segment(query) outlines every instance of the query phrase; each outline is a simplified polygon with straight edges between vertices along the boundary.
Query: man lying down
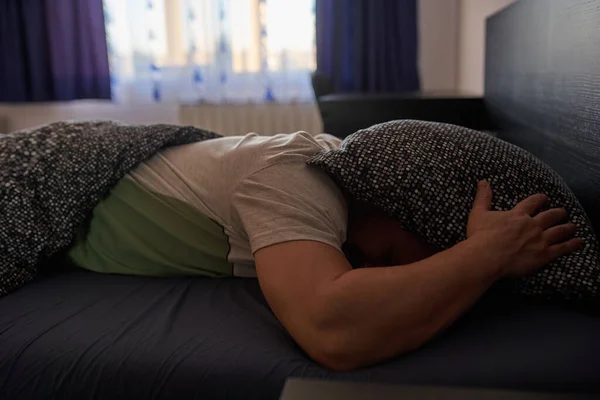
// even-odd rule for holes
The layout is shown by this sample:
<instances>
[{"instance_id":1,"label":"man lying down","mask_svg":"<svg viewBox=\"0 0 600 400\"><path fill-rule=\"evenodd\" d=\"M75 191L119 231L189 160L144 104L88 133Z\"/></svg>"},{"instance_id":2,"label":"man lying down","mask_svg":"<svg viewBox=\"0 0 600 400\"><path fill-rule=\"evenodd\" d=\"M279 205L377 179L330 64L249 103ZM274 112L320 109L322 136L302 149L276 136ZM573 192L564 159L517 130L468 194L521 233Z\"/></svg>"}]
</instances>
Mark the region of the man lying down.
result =
<instances>
[{"instance_id":1,"label":"man lying down","mask_svg":"<svg viewBox=\"0 0 600 400\"><path fill-rule=\"evenodd\" d=\"M272 310L295 340L315 362L335 370L351 370L379 362L415 349L449 326L496 281L502 278L532 274L554 259L577 250L583 242L575 237L575 225L562 223L567 215L563 209L552 209L538 213L547 199L542 194L531 196L507 212L490 211L492 188L485 182L480 182L469 220L466 240L447 250L439 252L402 229L396 221L365 205L354 202L321 170L306 165L306 159L320 151L339 146L340 140L328 135L313 136L301 133L265 137L251 134L241 137L226 137L169 148L158 153L128 173L95 208L90 222L80 233L69 253L70 258L78 267L97 272L161 277L172 276L256 276Z\"/></svg>"}]
</instances>

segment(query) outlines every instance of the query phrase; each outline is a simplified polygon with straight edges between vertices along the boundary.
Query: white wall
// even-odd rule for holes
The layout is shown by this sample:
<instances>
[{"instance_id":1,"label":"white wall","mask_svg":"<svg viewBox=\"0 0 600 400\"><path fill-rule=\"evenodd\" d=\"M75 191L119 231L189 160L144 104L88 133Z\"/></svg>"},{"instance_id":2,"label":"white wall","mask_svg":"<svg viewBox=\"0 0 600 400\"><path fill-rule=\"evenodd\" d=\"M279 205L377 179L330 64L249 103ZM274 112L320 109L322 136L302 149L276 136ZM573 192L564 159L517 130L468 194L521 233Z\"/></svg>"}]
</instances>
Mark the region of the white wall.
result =
<instances>
[{"instance_id":1,"label":"white wall","mask_svg":"<svg viewBox=\"0 0 600 400\"><path fill-rule=\"evenodd\" d=\"M153 104L120 106L106 101L96 101L91 100L61 103L33 103L25 105L0 105L0 118L8 118L7 131L13 131L57 121L66 120L113 119L129 123L149 124L156 123L164 123L175 124L179 123L179 108L175 105L157 105Z\"/></svg>"},{"instance_id":2,"label":"white wall","mask_svg":"<svg viewBox=\"0 0 600 400\"><path fill-rule=\"evenodd\" d=\"M418 0L419 28L419 66L422 91L454 91L457 86L458 67L459 7L460 0ZM38 104L8 106L0 104L0 119L8 118L7 130L12 131L65 119L83 120L88 119L115 119L130 123L180 123L178 107L174 105L116 105L100 101L81 101L77 102Z\"/></svg>"},{"instance_id":3,"label":"white wall","mask_svg":"<svg viewBox=\"0 0 600 400\"><path fill-rule=\"evenodd\" d=\"M457 82L459 18L459 0L419 0L418 4L419 24L419 66L421 81L421 89L428 92L437 91L455 91Z\"/></svg>"},{"instance_id":4,"label":"white wall","mask_svg":"<svg viewBox=\"0 0 600 400\"><path fill-rule=\"evenodd\" d=\"M479 95L483 94L484 88L485 33L485 21L488 16L514 2L516 0L460 0L459 7L458 66L458 72L457 87L460 92L471 93Z\"/></svg>"}]
</instances>

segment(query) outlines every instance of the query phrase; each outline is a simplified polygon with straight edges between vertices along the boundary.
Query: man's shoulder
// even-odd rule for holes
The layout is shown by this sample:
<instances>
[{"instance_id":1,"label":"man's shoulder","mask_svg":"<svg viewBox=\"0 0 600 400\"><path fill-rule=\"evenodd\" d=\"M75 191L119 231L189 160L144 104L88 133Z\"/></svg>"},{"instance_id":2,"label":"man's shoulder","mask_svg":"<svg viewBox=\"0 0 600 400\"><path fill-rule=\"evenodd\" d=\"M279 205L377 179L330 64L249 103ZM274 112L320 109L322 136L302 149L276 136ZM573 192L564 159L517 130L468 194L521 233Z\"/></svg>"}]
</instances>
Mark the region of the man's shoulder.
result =
<instances>
[{"instance_id":1,"label":"man's shoulder","mask_svg":"<svg viewBox=\"0 0 600 400\"><path fill-rule=\"evenodd\" d=\"M292 133L280 134L269 137L263 137L264 139L256 154L260 159L261 168L287 164L291 164L304 165L309 158L321 152L335 148L339 146L338 139L329 135L317 135L315 136L303 131Z\"/></svg>"}]
</instances>

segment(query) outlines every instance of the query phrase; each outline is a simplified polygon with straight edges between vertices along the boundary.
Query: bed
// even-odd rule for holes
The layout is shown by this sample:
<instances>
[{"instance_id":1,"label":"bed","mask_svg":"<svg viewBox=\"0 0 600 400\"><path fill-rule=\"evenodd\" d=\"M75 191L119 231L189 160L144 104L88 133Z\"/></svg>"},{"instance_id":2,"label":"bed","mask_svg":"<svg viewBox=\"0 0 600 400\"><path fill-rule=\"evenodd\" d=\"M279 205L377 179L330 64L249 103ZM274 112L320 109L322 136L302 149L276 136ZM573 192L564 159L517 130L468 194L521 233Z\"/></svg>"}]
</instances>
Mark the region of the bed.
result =
<instances>
[{"instance_id":1,"label":"bed","mask_svg":"<svg viewBox=\"0 0 600 400\"><path fill-rule=\"evenodd\" d=\"M0 399L74 398L78 399L185 398L277 399L287 377L298 377L391 383L600 393L600 318L557 305L490 292L447 332L415 352L376 366L349 373L335 373L322 368L306 357L271 313L255 280L186 278L165 279L104 275L70 269L43 276L15 293L0 299ZM562 174L582 202L598 231L600 227L600 208L596 205L600 197L600 85L595 78L600 69L600 29L600 4L594 1L522 0L487 20L486 93L483 100L499 136L536 154Z\"/></svg>"}]
</instances>

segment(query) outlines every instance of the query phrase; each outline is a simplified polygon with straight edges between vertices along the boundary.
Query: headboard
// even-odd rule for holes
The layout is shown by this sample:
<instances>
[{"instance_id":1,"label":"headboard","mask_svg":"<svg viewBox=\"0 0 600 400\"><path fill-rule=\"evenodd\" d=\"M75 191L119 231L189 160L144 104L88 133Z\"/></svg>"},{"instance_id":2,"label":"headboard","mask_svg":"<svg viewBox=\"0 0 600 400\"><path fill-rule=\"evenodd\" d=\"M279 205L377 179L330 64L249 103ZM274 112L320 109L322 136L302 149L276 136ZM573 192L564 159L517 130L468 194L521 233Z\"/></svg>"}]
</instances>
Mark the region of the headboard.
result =
<instances>
[{"instance_id":1,"label":"headboard","mask_svg":"<svg viewBox=\"0 0 600 400\"><path fill-rule=\"evenodd\" d=\"M555 169L567 182L579 199L593 223L596 233L600 232L600 0L521 0L488 18L486 38L485 103L501 138L528 150Z\"/></svg>"}]
</instances>

